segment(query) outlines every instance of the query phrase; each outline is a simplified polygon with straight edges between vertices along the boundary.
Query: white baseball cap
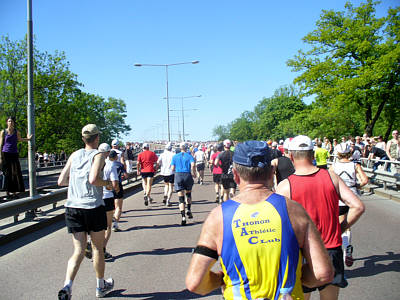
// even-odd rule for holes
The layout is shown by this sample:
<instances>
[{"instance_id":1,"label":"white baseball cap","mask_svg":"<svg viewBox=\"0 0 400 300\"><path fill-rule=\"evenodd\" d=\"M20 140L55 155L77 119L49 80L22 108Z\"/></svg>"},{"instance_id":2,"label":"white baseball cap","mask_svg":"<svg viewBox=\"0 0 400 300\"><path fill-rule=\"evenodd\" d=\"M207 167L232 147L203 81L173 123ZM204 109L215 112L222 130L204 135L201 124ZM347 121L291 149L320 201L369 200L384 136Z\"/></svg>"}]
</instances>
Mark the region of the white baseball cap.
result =
<instances>
[{"instance_id":1,"label":"white baseball cap","mask_svg":"<svg viewBox=\"0 0 400 300\"><path fill-rule=\"evenodd\" d=\"M147 143L143 143L142 148L149 148L149 144Z\"/></svg>"},{"instance_id":2,"label":"white baseball cap","mask_svg":"<svg viewBox=\"0 0 400 300\"><path fill-rule=\"evenodd\" d=\"M292 139L293 138L288 138L284 141L283 146L284 149L289 149L289 145Z\"/></svg>"},{"instance_id":3,"label":"white baseball cap","mask_svg":"<svg viewBox=\"0 0 400 300\"><path fill-rule=\"evenodd\" d=\"M351 151L350 146L346 143L341 143L336 146L336 148L337 152L342 154L349 153Z\"/></svg>"},{"instance_id":4,"label":"white baseball cap","mask_svg":"<svg viewBox=\"0 0 400 300\"><path fill-rule=\"evenodd\" d=\"M119 144L119 143L117 139L114 139L111 144L113 146L115 146Z\"/></svg>"},{"instance_id":5,"label":"white baseball cap","mask_svg":"<svg viewBox=\"0 0 400 300\"><path fill-rule=\"evenodd\" d=\"M231 141L228 139L227 139L223 141L223 145L226 147L230 147L231 145Z\"/></svg>"},{"instance_id":6,"label":"white baseball cap","mask_svg":"<svg viewBox=\"0 0 400 300\"><path fill-rule=\"evenodd\" d=\"M107 152L111 150L111 148L107 143L103 143L99 145L98 150L99 152L103 153Z\"/></svg>"},{"instance_id":7,"label":"white baseball cap","mask_svg":"<svg viewBox=\"0 0 400 300\"><path fill-rule=\"evenodd\" d=\"M290 141L288 150L291 151L311 150L313 150L314 147L312 141L308 136L300 135L298 136L297 136Z\"/></svg>"}]
</instances>

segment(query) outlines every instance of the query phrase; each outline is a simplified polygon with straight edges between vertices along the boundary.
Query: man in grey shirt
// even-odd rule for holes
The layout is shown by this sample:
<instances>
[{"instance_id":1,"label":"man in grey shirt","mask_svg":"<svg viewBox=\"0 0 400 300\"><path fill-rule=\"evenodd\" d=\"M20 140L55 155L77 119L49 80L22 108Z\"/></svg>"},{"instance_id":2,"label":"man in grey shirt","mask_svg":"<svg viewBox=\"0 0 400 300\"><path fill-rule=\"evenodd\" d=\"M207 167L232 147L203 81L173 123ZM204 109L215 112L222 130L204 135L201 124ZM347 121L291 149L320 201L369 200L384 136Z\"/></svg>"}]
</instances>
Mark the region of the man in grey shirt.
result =
<instances>
[{"instance_id":1,"label":"man in grey shirt","mask_svg":"<svg viewBox=\"0 0 400 300\"><path fill-rule=\"evenodd\" d=\"M96 297L103 297L114 287L114 282L112 278L104 280L104 273L105 267L103 247L107 225L106 213L103 199L102 198L104 185L108 190L112 188L110 180L102 180L102 169L105 163L105 156L97 150L99 143L99 136L100 132L95 124L89 124L82 128L82 139L85 144L85 148L76 151L71 155L58 180L58 185L63 186L68 186L68 197L65 207L66 207L65 218L68 232L72 234L74 249L74 254L69 258L64 286L58 293L58 299L71 299L72 283L78 271L84 256L88 233L91 238L93 253L93 264L95 271L97 280Z\"/></svg>"}]
</instances>

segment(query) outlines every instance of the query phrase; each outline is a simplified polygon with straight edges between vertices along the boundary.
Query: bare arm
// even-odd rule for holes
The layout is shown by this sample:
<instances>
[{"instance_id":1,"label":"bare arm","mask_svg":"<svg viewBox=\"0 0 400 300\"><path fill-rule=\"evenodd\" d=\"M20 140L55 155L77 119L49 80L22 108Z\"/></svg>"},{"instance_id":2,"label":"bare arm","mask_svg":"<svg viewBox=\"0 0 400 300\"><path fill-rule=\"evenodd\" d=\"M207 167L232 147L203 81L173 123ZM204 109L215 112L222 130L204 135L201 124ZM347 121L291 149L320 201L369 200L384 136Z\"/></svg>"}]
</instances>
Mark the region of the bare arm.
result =
<instances>
[{"instance_id":1,"label":"bare arm","mask_svg":"<svg viewBox=\"0 0 400 300\"><path fill-rule=\"evenodd\" d=\"M58 181L58 185L61 186L68 186L69 182L70 169L71 165L71 155L59 176Z\"/></svg>"},{"instance_id":2,"label":"bare arm","mask_svg":"<svg viewBox=\"0 0 400 300\"><path fill-rule=\"evenodd\" d=\"M89 183L96 186L105 186L109 188L107 189L111 189L112 187L111 181L102 179L101 176L101 171L104 165L105 161L103 156L100 152L98 154L94 156L92 166L89 175Z\"/></svg>"},{"instance_id":3,"label":"bare arm","mask_svg":"<svg viewBox=\"0 0 400 300\"><path fill-rule=\"evenodd\" d=\"M113 191L114 190L117 194L120 190L119 185L119 181L111 181Z\"/></svg>"},{"instance_id":4,"label":"bare arm","mask_svg":"<svg viewBox=\"0 0 400 300\"><path fill-rule=\"evenodd\" d=\"M341 224L342 232L346 229L351 227L359 218L365 211L365 207L360 198L355 195L347 186L339 176L332 172L329 172L340 198L349 208L348 212L347 217Z\"/></svg>"},{"instance_id":5,"label":"bare arm","mask_svg":"<svg viewBox=\"0 0 400 300\"><path fill-rule=\"evenodd\" d=\"M207 294L223 285L223 272L215 272L211 271L212 266L215 264L216 260L210 257L200 254L194 253L191 260L187 273L186 280L186 285L189 291L203 295ZM197 245L205 246L213 250L218 251L218 244L217 240L222 226L218 220L222 220L222 213L220 207L218 207L212 211L204 223Z\"/></svg>"},{"instance_id":6,"label":"bare arm","mask_svg":"<svg viewBox=\"0 0 400 300\"><path fill-rule=\"evenodd\" d=\"M390 160L394 160L391 156L390 152L390 148L391 146L392 140L389 140L386 145L385 150L386 153L389 159Z\"/></svg>"},{"instance_id":7,"label":"bare arm","mask_svg":"<svg viewBox=\"0 0 400 300\"><path fill-rule=\"evenodd\" d=\"M17 131L17 140L20 142L26 142L31 140L32 136L32 135L27 136L27 138L22 138L19 131Z\"/></svg>"},{"instance_id":8,"label":"bare arm","mask_svg":"<svg viewBox=\"0 0 400 300\"><path fill-rule=\"evenodd\" d=\"M195 163L193 162L191 163L192 175L194 177L196 177L196 170Z\"/></svg>"},{"instance_id":9,"label":"bare arm","mask_svg":"<svg viewBox=\"0 0 400 300\"><path fill-rule=\"evenodd\" d=\"M356 164L355 168L356 170L356 175L358 179L360 182L360 188L368 183L368 178L364 171L363 170L361 166L362 165Z\"/></svg>"},{"instance_id":10,"label":"bare arm","mask_svg":"<svg viewBox=\"0 0 400 300\"><path fill-rule=\"evenodd\" d=\"M277 193L286 197L289 198L291 197L290 184L288 179L284 179L286 180L281 181L276 188L276 193Z\"/></svg>"}]
</instances>

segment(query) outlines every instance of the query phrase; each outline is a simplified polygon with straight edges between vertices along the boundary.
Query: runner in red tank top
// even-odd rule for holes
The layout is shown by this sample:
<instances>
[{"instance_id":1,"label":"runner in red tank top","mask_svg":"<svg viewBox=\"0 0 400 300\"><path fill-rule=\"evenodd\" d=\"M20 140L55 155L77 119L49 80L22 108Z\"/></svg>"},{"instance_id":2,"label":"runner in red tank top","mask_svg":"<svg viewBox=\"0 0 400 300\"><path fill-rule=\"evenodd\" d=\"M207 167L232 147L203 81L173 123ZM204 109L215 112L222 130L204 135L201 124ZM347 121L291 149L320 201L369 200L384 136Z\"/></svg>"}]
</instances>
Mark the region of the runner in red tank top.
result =
<instances>
[{"instance_id":1,"label":"runner in red tank top","mask_svg":"<svg viewBox=\"0 0 400 300\"><path fill-rule=\"evenodd\" d=\"M303 205L303 206L311 217L321 234L322 239L331 257L335 271L335 276L333 281L327 286L318 287L320 295L320 299L338 299L339 291L339 287L345 288L348 284L344 276L343 253L341 247L341 233L347 228L355 223L365 210L364 204L361 201L334 172L324 170L320 170L312 164L314 157L312 140L306 136L297 136L289 143L289 155L295 167L295 173L279 184L277 188L277 192ZM338 202L339 198L349 206L349 213L346 220L339 224L339 213ZM308 288L303 286L303 290L305 294L305 300L310 299L311 294L309 294L317 288Z\"/></svg>"}]
</instances>

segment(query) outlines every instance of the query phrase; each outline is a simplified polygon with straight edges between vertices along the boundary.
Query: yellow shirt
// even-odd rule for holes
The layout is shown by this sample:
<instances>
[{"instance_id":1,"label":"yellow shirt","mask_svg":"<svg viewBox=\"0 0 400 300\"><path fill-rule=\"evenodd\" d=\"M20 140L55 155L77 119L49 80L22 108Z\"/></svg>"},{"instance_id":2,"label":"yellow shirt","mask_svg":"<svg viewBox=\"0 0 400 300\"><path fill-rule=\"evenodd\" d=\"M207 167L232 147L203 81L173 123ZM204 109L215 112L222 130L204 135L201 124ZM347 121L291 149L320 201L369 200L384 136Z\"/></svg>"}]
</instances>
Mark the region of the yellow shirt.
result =
<instances>
[{"instance_id":1,"label":"yellow shirt","mask_svg":"<svg viewBox=\"0 0 400 300\"><path fill-rule=\"evenodd\" d=\"M327 165L327 160L329 157L330 156L328 150L327 150L324 148L317 148L315 151L315 157L317 165L318 166L323 165Z\"/></svg>"},{"instance_id":2,"label":"yellow shirt","mask_svg":"<svg viewBox=\"0 0 400 300\"><path fill-rule=\"evenodd\" d=\"M287 213L286 202L284 197L273 193L267 200L253 205L241 204L232 200L228 200L222 204L223 218L223 243L221 253L221 264L224 275L224 280L226 287L224 294L224 299L280 299L281 293L290 293L295 300L304 300L301 284L301 265L302 259L297 241Z\"/></svg>"}]
</instances>

